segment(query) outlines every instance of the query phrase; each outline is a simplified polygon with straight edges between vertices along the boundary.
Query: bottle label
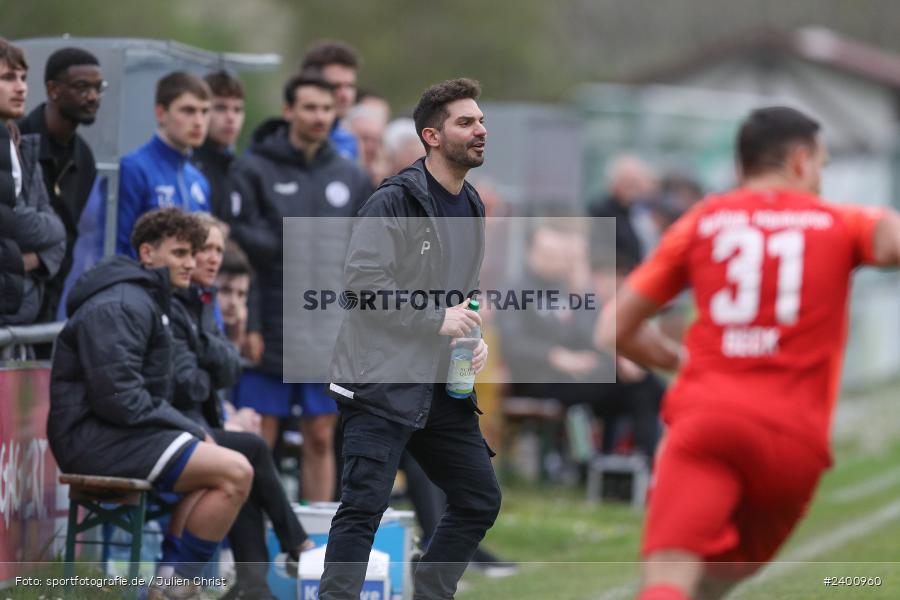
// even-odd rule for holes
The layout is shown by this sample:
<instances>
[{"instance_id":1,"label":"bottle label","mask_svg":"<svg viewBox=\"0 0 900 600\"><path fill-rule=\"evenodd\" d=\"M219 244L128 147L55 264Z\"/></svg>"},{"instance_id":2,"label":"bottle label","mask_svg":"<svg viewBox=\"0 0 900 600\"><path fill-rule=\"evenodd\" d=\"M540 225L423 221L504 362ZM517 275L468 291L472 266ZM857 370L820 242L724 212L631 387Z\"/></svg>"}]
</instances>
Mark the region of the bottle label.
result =
<instances>
[{"instance_id":1,"label":"bottle label","mask_svg":"<svg viewBox=\"0 0 900 600\"><path fill-rule=\"evenodd\" d=\"M474 389L475 371L473 367L471 358L452 358L451 361L447 381L447 389L458 394L470 394Z\"/></svg>"}]
</instances>

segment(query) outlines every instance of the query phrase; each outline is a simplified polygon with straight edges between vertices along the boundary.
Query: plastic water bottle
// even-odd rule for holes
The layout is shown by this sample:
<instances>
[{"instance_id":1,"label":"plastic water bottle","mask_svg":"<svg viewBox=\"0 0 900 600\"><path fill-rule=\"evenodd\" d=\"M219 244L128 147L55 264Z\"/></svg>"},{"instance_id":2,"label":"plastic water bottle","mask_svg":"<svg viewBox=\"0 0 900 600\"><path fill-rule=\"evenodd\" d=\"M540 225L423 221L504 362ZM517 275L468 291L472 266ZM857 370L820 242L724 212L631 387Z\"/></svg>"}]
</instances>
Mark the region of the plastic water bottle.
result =
<instances>
[{"instance_id":1,"label":"plastic water bottle","mask_svg":"<svg viewBox=\"0 0 900 600\"><path fill-rule=\"evenodd\" d=\"M464 337L456 338L456 345L451 351L450 363L447 376L446 391L451 397L463 399L469 397L474 389L475 371L472 365L473 353L481 337L480 327L476 326ZM481 306L475 298L469 300L467 308L477 312Z\"/></svg>"}]
</instances>

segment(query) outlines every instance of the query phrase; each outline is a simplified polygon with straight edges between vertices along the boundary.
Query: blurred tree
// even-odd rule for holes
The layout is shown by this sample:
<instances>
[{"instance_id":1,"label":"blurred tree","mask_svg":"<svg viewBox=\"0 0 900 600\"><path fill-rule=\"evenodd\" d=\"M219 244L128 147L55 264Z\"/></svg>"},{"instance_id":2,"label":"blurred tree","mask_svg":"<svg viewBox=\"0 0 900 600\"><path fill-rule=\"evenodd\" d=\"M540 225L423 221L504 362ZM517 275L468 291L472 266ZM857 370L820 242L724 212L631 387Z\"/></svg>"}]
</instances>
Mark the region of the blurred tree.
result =
<instances>
[{"instance_id":1,"label":"blurred tree","mask_svg":"<svg viewBox=\"0 0 900 600\"><path fill-rule=\"evenodd\" d=\"M315 39L340 38L358 47L364 59L360 83L385 95L399 113L409 110L427 85L450 77L469 76L482 80L485 98L503 100L553 100L561 98L577 82L589 80L615 80L722 41L765 28L791 29L811 24L822 25L884 48L900 49L900 40L893 25L900 16L900 2L893 0L671 0L563 0L553 3L542 0L456 0L442 3L413 0L304 0L254 0L240 4L227 0L155 0L151 2L110 2L106 0L0 0L4 36L14 39L42 35L140 36L175 40L207 49L281 53L285 62L275 74L248 76L248 124L280 109L280 83L297 67L303 52Z\"/></svg>"}]
</instances>

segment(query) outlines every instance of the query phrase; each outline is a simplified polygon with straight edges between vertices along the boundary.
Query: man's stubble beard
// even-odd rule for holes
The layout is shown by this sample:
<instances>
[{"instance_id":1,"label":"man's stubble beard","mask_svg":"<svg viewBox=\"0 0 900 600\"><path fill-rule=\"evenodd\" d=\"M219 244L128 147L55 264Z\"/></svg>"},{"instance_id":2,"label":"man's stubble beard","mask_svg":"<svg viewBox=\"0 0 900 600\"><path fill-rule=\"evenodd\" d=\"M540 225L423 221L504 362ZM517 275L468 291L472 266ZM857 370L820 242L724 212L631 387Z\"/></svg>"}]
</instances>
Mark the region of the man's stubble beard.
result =
<instances>
[{"instance_id":1,"label":"man's stubble beard","mask_svg":"<svg viewBox=\"0 0 900 600\"><path fill-rule=\"evenodd\" d=\"M472 157L468 155L469 144L454 144L446 147L445 154L446 159L468 169L479 167L484 163L484 156Z\"/></svg>"}]
</instances>

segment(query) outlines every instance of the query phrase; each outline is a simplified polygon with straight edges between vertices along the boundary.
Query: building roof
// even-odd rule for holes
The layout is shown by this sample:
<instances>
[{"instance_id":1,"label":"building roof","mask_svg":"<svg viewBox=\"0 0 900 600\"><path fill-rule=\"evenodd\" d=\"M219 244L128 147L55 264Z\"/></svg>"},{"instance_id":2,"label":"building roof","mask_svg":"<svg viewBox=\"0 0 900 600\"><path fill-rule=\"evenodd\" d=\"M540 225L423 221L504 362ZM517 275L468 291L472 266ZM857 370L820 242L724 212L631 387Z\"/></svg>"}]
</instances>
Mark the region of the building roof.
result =
<instances>
[{"instance_id":1,"label":"building roof","mask_svg":"<svg viewBox=\"0 0 900 600\"><path fill-rule=\"evenodd\" d=\"M759 31L744 37L707 45L696 52L667 64L652 68L627 79L628 83L640 84L654 82L667 82L675 80L734 56L755 57L764 63L785 57L795 57L839 70L858 77L876 82L900 91L900 55L867 44L822 27L807 27L792 31L768 30Z\"/></svg>"}]
</instances>

